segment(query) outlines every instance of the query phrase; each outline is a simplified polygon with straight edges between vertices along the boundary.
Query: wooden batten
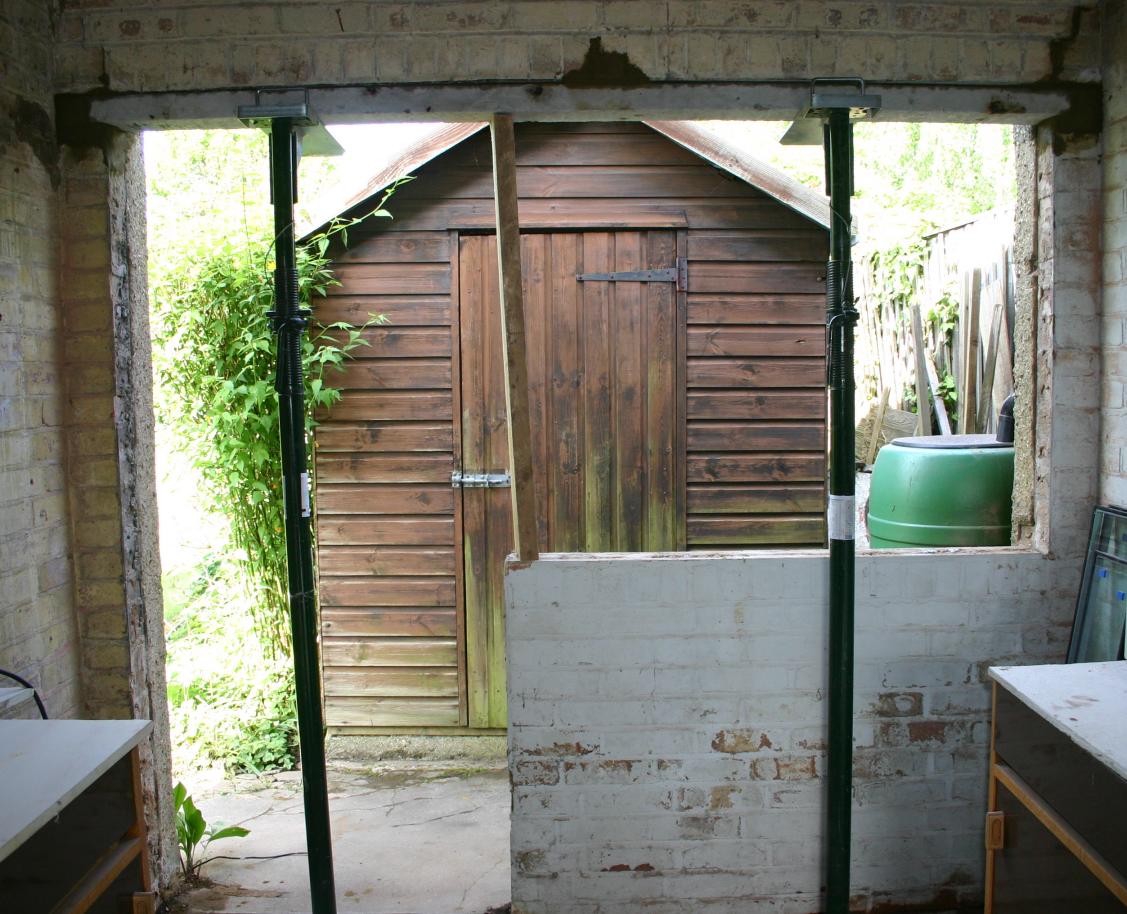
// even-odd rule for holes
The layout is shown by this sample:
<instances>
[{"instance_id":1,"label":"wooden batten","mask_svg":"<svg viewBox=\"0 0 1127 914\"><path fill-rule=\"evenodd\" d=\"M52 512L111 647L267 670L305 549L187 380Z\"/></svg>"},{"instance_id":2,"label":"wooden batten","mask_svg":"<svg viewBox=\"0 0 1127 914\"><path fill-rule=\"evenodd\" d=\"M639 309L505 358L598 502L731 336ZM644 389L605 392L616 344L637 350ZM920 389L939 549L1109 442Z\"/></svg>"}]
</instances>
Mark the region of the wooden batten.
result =
<instances>
[{"instance_id":1,"label":"wooden batten","mask_svg":"<svg viewBox=\"0 0 1127 914\"><path fill-rule=\"evenodd\" d=\"M494 188L498 245L498 268L503 336L502 337L506 383L506 400L512 485L513 519L516 549L521 562L534 561L538 556L536 525L536 502L532 458L531 429L528 405L528 364L525 328L518 205L516 151L512 116L499 114L491 119Z\"/></svg>"}]
</instances>

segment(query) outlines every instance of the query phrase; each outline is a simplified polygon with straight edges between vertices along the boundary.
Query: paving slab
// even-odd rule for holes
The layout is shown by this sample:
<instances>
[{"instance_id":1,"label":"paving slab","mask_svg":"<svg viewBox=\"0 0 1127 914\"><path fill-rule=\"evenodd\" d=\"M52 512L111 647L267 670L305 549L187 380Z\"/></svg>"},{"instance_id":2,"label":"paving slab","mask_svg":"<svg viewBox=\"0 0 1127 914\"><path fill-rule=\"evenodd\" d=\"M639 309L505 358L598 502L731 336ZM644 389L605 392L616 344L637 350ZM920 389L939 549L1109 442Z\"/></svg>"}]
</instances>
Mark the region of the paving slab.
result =
<instances>
[{"instance_id":1,"label":"paving slab","mask_svg":"<svg viewBox=\"0 0 1127 914\"><path fill-rule=\"evenodd\" d=\"M499 767L436 767L432 761L427 768L409 764L378 765L368 770L330 771L330 810L339 914L480 914L509 902L509 827L510 793L506 769ZM195 799L209 823L240 824L252 830L248 837L217 842L211 852L222 855L203 868L205 883L184 893L173 910L184 914L308 914L310 907L300 775L292 773L267 780L242 779L234 784L192 790Z\"/></svg>"}]
</instances>

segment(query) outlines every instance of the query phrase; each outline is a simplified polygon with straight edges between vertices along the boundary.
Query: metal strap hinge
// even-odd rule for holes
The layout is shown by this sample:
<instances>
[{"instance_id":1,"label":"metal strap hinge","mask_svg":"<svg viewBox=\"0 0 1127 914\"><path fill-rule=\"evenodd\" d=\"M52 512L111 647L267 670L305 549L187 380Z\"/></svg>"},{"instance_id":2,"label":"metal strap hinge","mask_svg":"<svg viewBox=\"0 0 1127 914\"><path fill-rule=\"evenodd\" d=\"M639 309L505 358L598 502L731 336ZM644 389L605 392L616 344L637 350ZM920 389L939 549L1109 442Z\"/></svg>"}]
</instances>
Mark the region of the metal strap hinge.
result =
<instances>
[{"instance_id":1,"label":"metal strap hinge","mask_svg":"<svg viewBox=\"0 0 1127 914\"><path fill-rule=\"evenodd\" d=\"M509 473L465 473L456 471L451 474L451 483L453 488L495 488L508 487L512 484Z\"/></svg>"},{"instance_id":2,"label":"metal strap hinge","mask_svg":"<svg viewBox=\"0 0 1127 914\"><path fill-rule=\"evenodd\" d=\"M576 279L581 282L594 281L625 282L670 282L675 284L678 291L687 291L687 261L683 258L679 258L675 267L667 268L609 272L594 272L577 274Z\"/></svg>"}]
</instances>

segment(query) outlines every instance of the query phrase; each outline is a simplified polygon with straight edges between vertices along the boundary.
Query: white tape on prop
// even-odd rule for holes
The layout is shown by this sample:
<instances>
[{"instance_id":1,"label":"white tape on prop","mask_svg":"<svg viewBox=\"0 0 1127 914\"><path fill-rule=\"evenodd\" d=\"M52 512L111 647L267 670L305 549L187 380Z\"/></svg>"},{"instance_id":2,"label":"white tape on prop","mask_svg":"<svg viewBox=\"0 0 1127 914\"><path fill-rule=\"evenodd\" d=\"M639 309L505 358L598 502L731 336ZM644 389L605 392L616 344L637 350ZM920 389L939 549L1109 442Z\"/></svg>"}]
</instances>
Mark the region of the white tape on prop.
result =
<instances>
[{"instance_id":1,"label":"white tape on prop","mask_svg":"<svg viewBox=\"0 0 1127 914\"><path fill-rule=\"evenodd\" d=\"M827 515L829 539L834 540L853 540L855 525L855 496L838 496L830 495Z\"/></svg>"},{"instance_id":2,"label":"white tape on prop","mask_svg":"<svg viewBox=\"0 0 1127 914\"><path fill-rule=\"evenodd\" d=\"M311 517L309 474L306 472L302 472L300 477L301 497L301 512L303 517Z\"/></svg>"}]
</instances>

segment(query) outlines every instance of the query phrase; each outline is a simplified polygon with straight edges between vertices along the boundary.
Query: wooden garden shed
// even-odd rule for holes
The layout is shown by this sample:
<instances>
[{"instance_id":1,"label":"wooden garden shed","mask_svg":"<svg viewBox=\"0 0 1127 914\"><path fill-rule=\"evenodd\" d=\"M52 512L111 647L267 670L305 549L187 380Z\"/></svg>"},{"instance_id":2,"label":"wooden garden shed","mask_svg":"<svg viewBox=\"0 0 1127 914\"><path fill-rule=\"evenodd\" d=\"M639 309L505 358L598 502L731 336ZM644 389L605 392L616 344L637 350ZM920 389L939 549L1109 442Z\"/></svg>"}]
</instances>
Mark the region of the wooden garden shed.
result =
<instances>
[{"instance_id":1,"label":"wooden garden shed","mask_svg":"<svg viewBox=\"0 0 1127 914\"><path fill-rule=\"evenodd\" d=\"M824 542L825 402L824 276L829 214L826 199L688 123L518 125L518 183L540 549L544 551L663 551L820 545ZM316 507L326 721L336 732L488 732L506 727L502 574L512 541L504 391L490 142L484 123L449 126L413 148L335 211L342 215L366 212L396 177L416 175L389 203L395 219L374 219L351 231L333 256L338 285L318 308L318 320L363 323L372 313L387 316L343 372L343 400L321 419L315 437Z\"/></svg>"}]
</instances>

